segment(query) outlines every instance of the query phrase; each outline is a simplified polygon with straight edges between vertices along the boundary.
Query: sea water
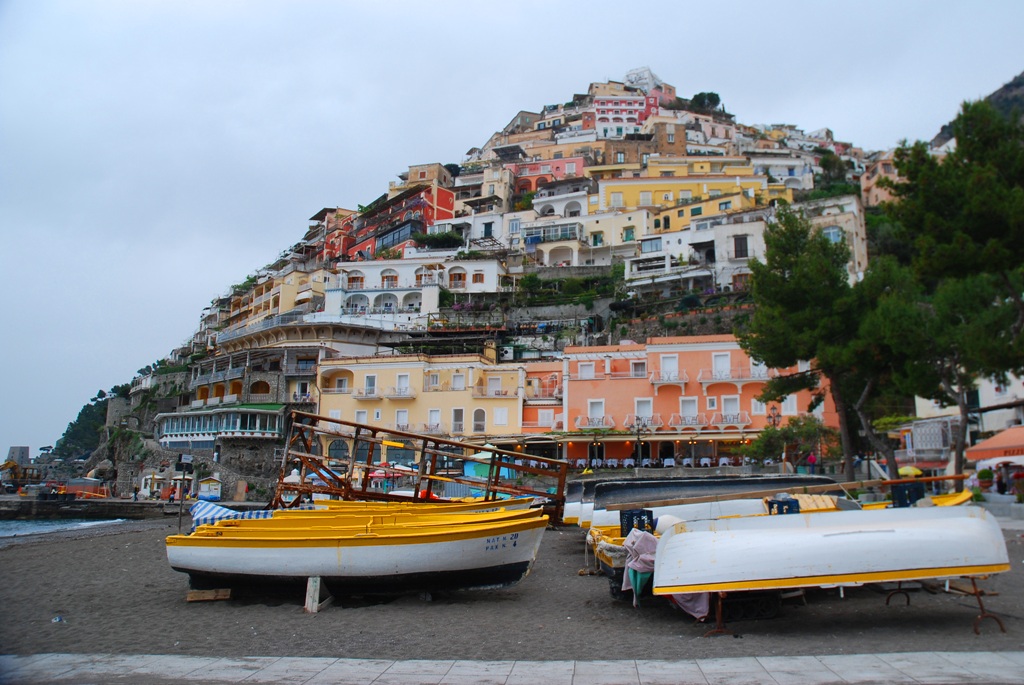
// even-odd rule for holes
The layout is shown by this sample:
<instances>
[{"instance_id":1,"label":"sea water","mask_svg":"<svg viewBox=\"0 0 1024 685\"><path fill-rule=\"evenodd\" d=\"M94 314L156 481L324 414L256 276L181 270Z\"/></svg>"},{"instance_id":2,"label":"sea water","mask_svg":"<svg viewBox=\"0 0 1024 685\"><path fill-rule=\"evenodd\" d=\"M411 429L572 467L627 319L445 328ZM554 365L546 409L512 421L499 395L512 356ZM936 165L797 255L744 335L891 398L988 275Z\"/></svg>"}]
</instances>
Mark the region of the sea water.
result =
<instances>
[{"instance_id":1,"label":"sea water","mask_svg":"<svg viewBox=\"0 0 1024 685\"><path fill-rule=\"evenodd\" d=\"M46 520L0 520L0 538L82 529L98 526L114 525L124 523L125 519L104 520L86 519L50 519Z\"/></svg>"}]
</instances>

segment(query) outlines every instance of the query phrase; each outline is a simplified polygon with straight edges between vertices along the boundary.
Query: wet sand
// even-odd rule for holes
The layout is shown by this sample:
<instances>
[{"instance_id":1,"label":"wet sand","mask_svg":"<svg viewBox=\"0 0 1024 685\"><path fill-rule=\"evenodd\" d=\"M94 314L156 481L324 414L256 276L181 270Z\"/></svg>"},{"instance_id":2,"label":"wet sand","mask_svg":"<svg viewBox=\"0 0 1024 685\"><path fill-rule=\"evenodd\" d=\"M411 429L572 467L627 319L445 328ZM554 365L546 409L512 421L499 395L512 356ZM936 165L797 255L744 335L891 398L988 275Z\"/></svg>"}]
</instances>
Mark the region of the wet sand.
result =
<instances>
[{"instance_id":1,"label":"wet sand","mask_svg":"<svg viewBox=\"0 0 1024 685\"><path fill-rule=\"evenodd\" d=\"M995 651L1024 649L1024 539L1021 531L1005 530L1013 571L983 581L986 608L1004 619L1005 635L992 620L982 621L980 637L971 629L979 608L972 597L912 591L910 607L897 597L887 608L884 594L870 587L849 589L841 600L837 590L813 590L801 601L786 603L779 618L731 623L736 637L702 638L709 627L653 598L638 608L611 599L606 578L577 574L584 566L583 531L573 526L547 530L533 573L517 586L497 591L389 598L375 601L344 598L315 616L303 613L303 596L272 596L186 604L187 577L170 569L164 551L164 537L177 531L177 519L170 518L0 541L0 566L5 580L0 588L0 652L17 655L51 652L217 656L305 656L401 659L473 659L496 660L676 659L742 656L845 654L915 651Z\"/></svg>"}]
</instances>

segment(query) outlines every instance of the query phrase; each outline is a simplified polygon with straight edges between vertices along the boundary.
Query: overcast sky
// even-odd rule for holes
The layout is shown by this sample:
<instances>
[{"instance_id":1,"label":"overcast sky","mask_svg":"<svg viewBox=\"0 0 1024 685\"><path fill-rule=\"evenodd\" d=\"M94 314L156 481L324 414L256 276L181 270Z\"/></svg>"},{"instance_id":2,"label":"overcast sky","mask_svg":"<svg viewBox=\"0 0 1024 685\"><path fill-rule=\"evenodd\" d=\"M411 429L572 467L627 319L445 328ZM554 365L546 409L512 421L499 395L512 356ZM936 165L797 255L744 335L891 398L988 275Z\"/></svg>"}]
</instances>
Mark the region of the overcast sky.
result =
<instances>
[{"instance_id":1,"label":"overcast sky","mask_svg":"<svg viewBox=\"0 0 1024 685\"><path fill-rule=\"evenodd\" d=\"M567 101L594 81L621 80L629 69L646 65L685 96L714 90L742 124L789 122L809 131L829 126L838 138L868 149L890 149L902 139L929 139L956 114L961 101L985 96L1024 70L1024 2L904 1L733 3L647 2L348 2L0 0L0 254L9 311L0 341L0 447L52 445L95 391L125 382L192 334L203 306L302 237L310 217L323 207L368 205L408 164L457 162L522 110Z\"/></svg>"}]
</instances>

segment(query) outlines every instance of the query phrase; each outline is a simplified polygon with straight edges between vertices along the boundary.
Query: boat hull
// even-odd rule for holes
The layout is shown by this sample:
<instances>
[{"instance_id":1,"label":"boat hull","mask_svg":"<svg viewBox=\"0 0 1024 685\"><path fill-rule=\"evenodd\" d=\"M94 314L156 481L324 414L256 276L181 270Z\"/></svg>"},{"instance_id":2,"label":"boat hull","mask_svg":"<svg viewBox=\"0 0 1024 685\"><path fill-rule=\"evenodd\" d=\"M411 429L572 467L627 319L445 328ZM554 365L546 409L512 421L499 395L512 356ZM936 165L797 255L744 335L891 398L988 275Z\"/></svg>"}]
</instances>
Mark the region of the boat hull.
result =
<instances>
[{"instance_id":1,"label":"boat hull","mask_svg":"<svg viewBox=\"0 0 1024 685\"><path fill-rule=\"evenodd\" d=\"M819 586L855 585L876 582L987 575L1010 570L1005 541L996 519L979 507L967 506L831 512L827 514L797 514L687 522L678 524L661 536L656 554L654 594L777 589Z\"/></svg>"},{"instance_id":2,"label":"boat hull","mask_svg":"<svg viewBox=\"0 0 1024 685\"><path fill-rule=\"evenodd\" d=\"M170 536L167 541L168 561L173 569L188 574L194 586L257 585L305 582L308 577L318 577L336 592L383 592L498 588L518 583L529 571L536 557L546 525L546 517L494 527L465 526L444 531L410 532L405 535L357 535L332 538L268 538L257 536L246 538L198 538L194 536Z\"/></svg>"}]
</instances>

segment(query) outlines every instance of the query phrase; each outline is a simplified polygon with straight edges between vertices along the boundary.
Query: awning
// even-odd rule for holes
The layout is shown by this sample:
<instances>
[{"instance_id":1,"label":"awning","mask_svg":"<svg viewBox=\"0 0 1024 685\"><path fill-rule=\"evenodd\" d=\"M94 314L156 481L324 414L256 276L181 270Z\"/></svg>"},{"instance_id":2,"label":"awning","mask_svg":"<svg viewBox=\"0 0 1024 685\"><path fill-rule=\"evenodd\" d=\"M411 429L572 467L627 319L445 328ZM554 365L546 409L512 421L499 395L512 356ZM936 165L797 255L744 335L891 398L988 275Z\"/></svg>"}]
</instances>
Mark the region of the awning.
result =
<instances>
[{"instance_id":1,"label":"awning","mask_svg":"<svg viewBox=\"0 0 1024 685\"><path fill-rule=\"evenodd\" d=\"M1012 457L1021 457L1024 461L1024 426L1015 426L1005 430L998 434L971 447L966 450L966 460L973 461L990 460L996 458L1005 458L1009 461L1013 461Z\"/></svg>"}]
</instances>

